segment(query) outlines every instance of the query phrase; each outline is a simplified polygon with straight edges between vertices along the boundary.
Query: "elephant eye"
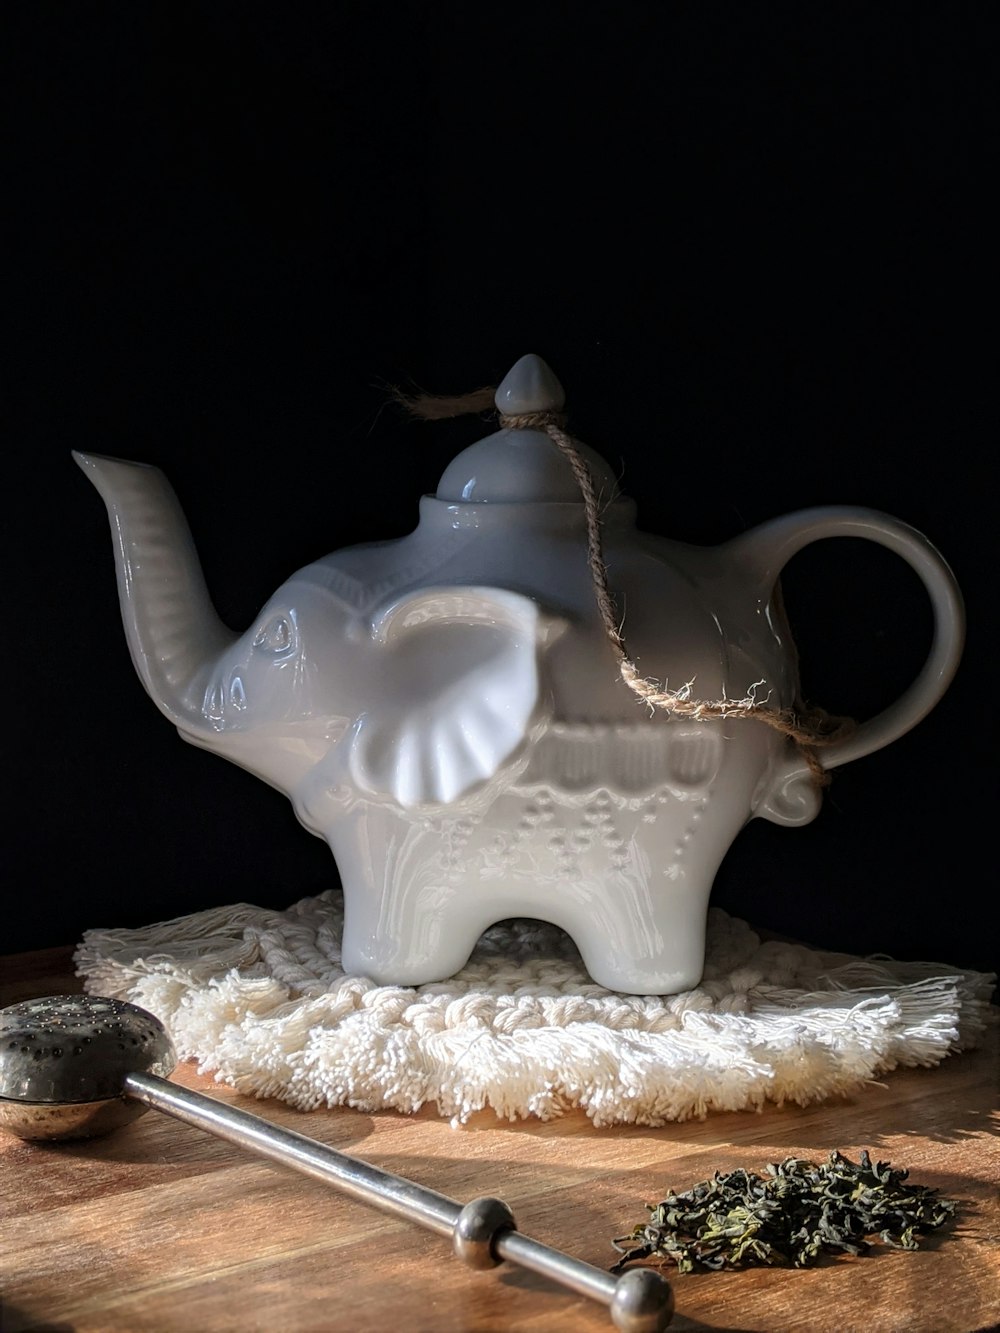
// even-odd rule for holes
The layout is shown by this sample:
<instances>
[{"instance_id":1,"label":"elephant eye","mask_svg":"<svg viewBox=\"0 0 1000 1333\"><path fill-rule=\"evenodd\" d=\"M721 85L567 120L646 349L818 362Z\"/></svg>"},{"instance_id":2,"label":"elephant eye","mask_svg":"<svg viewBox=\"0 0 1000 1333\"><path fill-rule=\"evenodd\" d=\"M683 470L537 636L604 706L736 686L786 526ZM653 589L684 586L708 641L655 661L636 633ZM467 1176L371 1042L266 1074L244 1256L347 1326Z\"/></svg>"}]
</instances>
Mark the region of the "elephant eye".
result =
<instances>
[{"instance_id":1,"label":"elephant eye","mask_svg":"<svg viewBox=\"0 0 1000 1333\"><path fill-rule=\"evenodd\" d=\"M263 652L277 653L284 653L290 650L294 644L294 629L289 619L283 615L278 615L271 618L256 634L253 641L253 647Z\"/></svg>"}]
</instances>

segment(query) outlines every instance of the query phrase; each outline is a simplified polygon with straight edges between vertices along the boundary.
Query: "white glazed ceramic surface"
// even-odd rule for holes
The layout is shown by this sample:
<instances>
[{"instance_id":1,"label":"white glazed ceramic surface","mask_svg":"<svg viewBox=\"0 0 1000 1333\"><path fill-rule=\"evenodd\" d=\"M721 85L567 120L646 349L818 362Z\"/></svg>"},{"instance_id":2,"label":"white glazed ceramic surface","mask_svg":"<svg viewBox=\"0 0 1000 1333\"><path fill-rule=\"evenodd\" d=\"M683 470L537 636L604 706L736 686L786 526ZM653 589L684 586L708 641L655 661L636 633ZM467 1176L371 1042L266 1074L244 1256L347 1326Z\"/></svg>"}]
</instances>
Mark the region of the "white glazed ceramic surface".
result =
<instances>
[{"instance_id":1,"label":"white glazed ceramic surface","mask_svg":"<svg viewBox=\"0 0 1000 1333\"><path fill-rule=\"evenodd\" d=\"M482 930L499 919L523 915L554 922L572 935L595 982L626 993L672 993L696 985L702 974L707 903L716 871L736 834L753 816L798 825L816 816L820 798L798 749L755 720L691 722L650 715L622 681L598 617L586 555L585 510L568 466L543 432L503 430L467 449L447 468L436 496L421 499L418 528L401 540L334 553L298 572L272 597L248 632L237 636L219 623L205 588L190 533L170 484L156 468L94 455L74 455L106 501L113 529L122 613L133 661L151 697L187 740L229 758L288 794L303 825L329 842L345 889L345 967L383 984L413 985L443 979L462 967ZM889 744L924 717L948 687L963 648L961 595L945 562L923 535L885 514L849 507L813 509L775 520L711 550L637 532L633 502L618 496L608 464L587 450L604 509L605 559L625 620L627 645L642 674L676 687L693 680L700 699L742 698L756 681L774 707L792 706L797 694L796 662L775 584L786 561L812 540L845 535L875 540L908 560L928 589L936 628L931 654L916 680L896 703L821 756L830 768ZM561 407L562 388L543 361L525 356L498 389L497 402L507 414Z\"/></svg>"}]
</instances>

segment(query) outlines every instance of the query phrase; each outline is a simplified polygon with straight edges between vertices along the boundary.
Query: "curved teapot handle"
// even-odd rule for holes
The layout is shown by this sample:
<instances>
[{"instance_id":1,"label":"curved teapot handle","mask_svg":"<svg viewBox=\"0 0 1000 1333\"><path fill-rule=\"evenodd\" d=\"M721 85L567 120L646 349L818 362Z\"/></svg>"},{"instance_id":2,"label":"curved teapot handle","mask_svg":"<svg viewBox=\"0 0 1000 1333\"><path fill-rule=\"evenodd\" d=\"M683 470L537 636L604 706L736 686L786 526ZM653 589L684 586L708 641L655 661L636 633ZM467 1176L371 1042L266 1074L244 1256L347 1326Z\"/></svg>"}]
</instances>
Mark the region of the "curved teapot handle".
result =
<instances>
[{"instance_id":1,"label":"curved teapot handle","mask_svg":"<svg viewBox=\"0 0 1000 1333\"><path fill-rule=\"evenodd\" d=\"M846 739L817 751L823 767L830 769L867 755L893 742L919 723L940 700L954 677L964 646L965 616L962 596L952 571L939 552L921 532L883 512L854 506L831 506L802 510L762 525L732 542L731 549L746 544L740 555L755 565L760 577L759 592L765 604L785 564L805 546L822 539L844 536L872 540L902 557L919 576L931 601L934 623L933 640L929 655L915 680L893 704L861 724Z\"/></svg>"}]
</instances>

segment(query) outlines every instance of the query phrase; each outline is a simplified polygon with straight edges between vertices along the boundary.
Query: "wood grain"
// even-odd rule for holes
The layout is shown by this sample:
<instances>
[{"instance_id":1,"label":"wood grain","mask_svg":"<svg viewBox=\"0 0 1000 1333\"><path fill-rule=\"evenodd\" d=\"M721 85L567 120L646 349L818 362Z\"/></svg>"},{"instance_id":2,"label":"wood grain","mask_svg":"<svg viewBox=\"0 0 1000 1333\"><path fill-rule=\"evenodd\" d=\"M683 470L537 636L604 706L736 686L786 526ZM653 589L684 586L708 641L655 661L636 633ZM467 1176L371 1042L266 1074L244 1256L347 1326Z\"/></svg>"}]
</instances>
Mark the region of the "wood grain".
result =
<instances>
[{"instance_id":1,"label":"wood grain","mask_svg":"<svg viewBox=\"0 0 1000 1333\"><path fill-rule=\"evenodd\" d=\"M609 1330L604 1309L517 1269L472 1273L452 1257L445 1241L152 1112L110 1139L43 1147L0 1137L0 1331L218 1333L227 1330L476 1333ZM610 1238L627 1232L668 1187L685 1188L718 1169L755 1168L792 1154L821 1159L834 1147L854 1156L864 1148L910 1170L912 1178L962 1202L957 1224L914 1253L883 1250L810 1268L675 1277L677 1328L760 1331L865 1329L867 1333L971 1333L1000 1325L1000 1189L998 1028L980 1050L949 1058L937 1069L900 1071L851 1098L815 1107L728 1114L658 1129L623 1126L597 1131L581 1112L550 1123L507 1124L485 1113L459 1131L431 1113L366 1115L343 1109L302 1114L280 1103L244 1098L184 1065L174 1078L460 1199L495 1193L510 1203L524 1232L602 1267L614 1261ZM79 989L65 949L5 959L0 1001Z\"/></svg>"}]
</instances>

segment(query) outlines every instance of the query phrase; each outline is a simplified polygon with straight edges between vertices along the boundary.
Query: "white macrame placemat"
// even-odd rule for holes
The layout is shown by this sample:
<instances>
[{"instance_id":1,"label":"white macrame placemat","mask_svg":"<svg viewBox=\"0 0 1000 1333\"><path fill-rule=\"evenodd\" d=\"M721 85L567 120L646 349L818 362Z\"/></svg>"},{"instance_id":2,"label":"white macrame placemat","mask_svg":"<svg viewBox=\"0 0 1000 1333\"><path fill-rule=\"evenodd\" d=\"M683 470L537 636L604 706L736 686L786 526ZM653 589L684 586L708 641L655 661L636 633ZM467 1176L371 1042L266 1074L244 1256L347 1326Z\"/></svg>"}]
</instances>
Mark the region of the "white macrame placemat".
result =
<instances>
[{"instance_id":1,"label":"white macrame placemat","mask_svg":"<svg viewBox=\"0 0 1000 1333\"><path fill-rule=\"evenodd\" d=\"M997 1012L989 1003L995 976L934 964L823 953L798 945L762 940L744 921L710 910L706 973L699 988L671 997L639 997L610 992L591 982L566 934L538 921L507 921L487 931L466 968L446 982L413 988L383 986L344 973L340 963L342 896L334 890L277 912L241 903L141 928L88 931L74 957L88 991L134 1002L157 1015L171 1031L180 1056L246 1094L277 1097L303 1109L337 1105L411 1112L428 1103L458 1125L488 1106L501 1118L552 1117L581 1106L598 1127L624 1121L655 1125L721 1111L758 1109L766 1102L807 1104L847 1093L899 1066L930 1066L974 1043Z\"/></svg>"}]
</instances>

